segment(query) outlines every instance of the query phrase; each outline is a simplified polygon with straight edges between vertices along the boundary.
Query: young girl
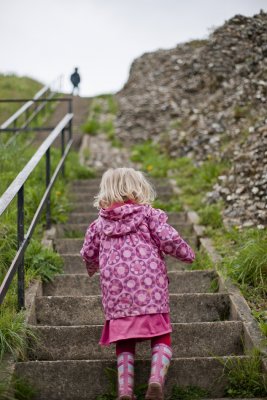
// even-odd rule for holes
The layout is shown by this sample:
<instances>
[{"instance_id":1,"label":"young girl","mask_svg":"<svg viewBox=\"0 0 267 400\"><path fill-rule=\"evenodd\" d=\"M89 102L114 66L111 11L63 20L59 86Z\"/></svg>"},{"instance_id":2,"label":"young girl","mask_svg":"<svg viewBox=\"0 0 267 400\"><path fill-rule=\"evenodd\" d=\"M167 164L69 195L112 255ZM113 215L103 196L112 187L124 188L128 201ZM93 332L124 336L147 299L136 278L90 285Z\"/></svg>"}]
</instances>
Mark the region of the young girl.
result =
<instances>
[{"instance_id":1,"label":"young girl","mask_svg":"<svg viewBox=\"0 0 267 400\"><path fill-rule=\"evenodd\" d=\"M192 263L194 259L194 253L188 244L184 241L176 230L167 223L167 214L159 209L154 209L151 204L155 196L154 190L142 173L131 168L108 169L102 177L99 193L96 197L95 205L100 208L99 217L88 227L80 254L85 262L90 277L99 269L102 295L102 302L106 320L99 344L104 346L116 342L116 349L118 372L118 400L131 400L136 398L133 394L135 342L151 338L152 366L145 400L162 400L164 382L172 355L170 331L172 332L170 316L167 268L164 261L164 254L169 254L187 263Z\"/></svg>"}]
</instances>

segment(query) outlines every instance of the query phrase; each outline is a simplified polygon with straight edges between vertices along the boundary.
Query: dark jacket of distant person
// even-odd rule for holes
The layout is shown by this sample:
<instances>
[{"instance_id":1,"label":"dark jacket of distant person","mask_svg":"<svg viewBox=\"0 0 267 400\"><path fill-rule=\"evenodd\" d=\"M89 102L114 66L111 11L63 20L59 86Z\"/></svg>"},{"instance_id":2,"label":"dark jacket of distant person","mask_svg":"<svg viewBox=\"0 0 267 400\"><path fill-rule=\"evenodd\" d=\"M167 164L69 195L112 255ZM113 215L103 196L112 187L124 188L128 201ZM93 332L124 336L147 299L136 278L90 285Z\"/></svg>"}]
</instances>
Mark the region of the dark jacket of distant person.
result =
<instances>
[{"instance_id":1,"label":"dark jacket of distant person","mask_svg":"<svg viewBox=\"0 0 267 400\"><path fill-rule=\"evenodd\" d=\"M72 83L75 86L73 87L78 87L78 86L80 82L80 76L78 72L78 68L75 68L75 72L71 75L70 79Z\"/></svg>"}]
</instances>

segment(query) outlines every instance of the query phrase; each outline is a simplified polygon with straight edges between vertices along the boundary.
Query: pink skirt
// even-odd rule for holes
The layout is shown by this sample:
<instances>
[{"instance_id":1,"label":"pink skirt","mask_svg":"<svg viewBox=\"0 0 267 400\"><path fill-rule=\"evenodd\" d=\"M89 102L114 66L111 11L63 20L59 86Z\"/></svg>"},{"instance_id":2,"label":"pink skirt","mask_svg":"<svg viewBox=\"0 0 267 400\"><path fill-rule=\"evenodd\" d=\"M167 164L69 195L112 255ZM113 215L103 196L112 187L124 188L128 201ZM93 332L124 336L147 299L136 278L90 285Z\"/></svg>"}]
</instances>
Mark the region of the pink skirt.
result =
<instances>
[{"instance_id":1,"label":"pink skirt","mask_svg":"<svg viewBox=\"0 0 267 400\"><path fill-rule=\"evenodd\" d=\"M121 318L109 320L105 321L105 323L102 332L101 338L99 342L100 345L107 346L119 340L134 338L140 341L153 337L161 335L172 332L172 330L169 313L158 313L156 314L149 314L137 316L132 316Z\"/></svg>"}]
</instances>

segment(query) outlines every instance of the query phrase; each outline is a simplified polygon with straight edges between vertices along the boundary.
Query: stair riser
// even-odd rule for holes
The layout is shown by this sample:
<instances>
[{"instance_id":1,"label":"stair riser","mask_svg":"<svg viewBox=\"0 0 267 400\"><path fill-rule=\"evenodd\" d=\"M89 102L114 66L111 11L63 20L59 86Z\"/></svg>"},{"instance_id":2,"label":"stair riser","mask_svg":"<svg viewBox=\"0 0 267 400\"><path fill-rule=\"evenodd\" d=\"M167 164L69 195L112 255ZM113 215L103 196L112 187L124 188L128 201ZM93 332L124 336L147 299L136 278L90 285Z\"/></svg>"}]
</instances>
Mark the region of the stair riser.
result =
<instances>
[{"instance_id":1,"label":"stair riser","mask_svg":"<svg viewBox=\"0 0 267 400\"><path fill-rule=\"evenodd\" d=\"M63 257L64 261L64 272L68 274L87 274L87 272L85 268L85 264L84 264L80 255L74 255L62 254L61 256ZM168 270L168 271L172 271L183 270L186 268L186 264L178 261L178 260L172 257L166 257L166 263Z\"/></svg>"},{"instance_id":2,"label":"stair riser","mask_svg":"<svg viewBox=\"0 0 267 400\"><path fill-rule=\"evenodd\" d=\"M101 296L91 296L89 297L37 297L35 301L36 303L36 315L37 323L44 325L60 326L79 325L93 325L102 324L104 320L103 310L101 300ZM182 294L178 295L170 294L171 321L176 323L197 322L209 322L223 320L229 318L229 297L225 294Z\"/></svg>"},{"instance_id":3,"label":"stair riser","mask_svg":"<svg viewBox=\"0 0 267 400\"><path fill-rule=\"evenodd\" d=\"M43 286L43 296L78 296L101 295L99 272L92 277L87 276L87 274L81 275L64 275L56 276L52 282L44 283ZM169 282L169 293L205 293L210 292L211 284L212 279L217 275L213 272L209 272L196 271L192 272L168 272Z\"/></svg>"},{"instance_id":4,"label":"stair riser","mask_svg":"<svg viewBox=\"0 0 267 400\"><path fill-rule=\"evenodd\" d=\"M88 224L62 224L56 227L56 232L57 238L72 237L84 237L85 234L88 227ZM187 224L175 224L171 225L182 235L189 236L192 234L192 226L191 226Z\"/></svg>"},{"instance_id":5,"label":"stair riser","mask_svg":"<svg viewBox=\"0 0 267 400\"><path fill-rule=\"evenodd\" d=\"M83 361L34 362L22 363L17 363L15 372L19 376L24 378L37 388L39 389L39 393L32 399L39 400L95 400L97 396L104 393L109 390L109 381L104 371L108 367L113 369L117 368L116 361L108 361L104 360L88 361ZM183 359L172 359L169 369L165 385L165 393L169 397L173 385L187 386L192 385L204 388L210 391L210 397L222 397L227 383L226 377L221 378L223 374L223 365L217 360L213 358L187 358ZM151 363L147 360L135 360L135 385L147 384L150 375Z\"/></svg>"},{"instance_id":6,"label":"stair riser","mask_svg":"<svg viewBox=\"0 0 267 400\"><path fill-rule=\"evenodd\" d=\"M115 358L115 345L107 346L102 346L98 344L101 336L103 326L98 325L96 326L72 327L37 327L33 328L39 339L39 344L37 348L33 343L34 350L29 355L30 359L47 360L81 360L88 359L95 360ZM230 355L241 355L243 351L241 339L243 334L242 329L242 323L235 321L228 322L189 324L173 324L171 333L172 343L173 357L177 358L182 357L204 357ZM136 344L136 358L143 359L149 359L151 352L150 339ZM223 341L220 339L224 337Z\"/></svg>"},{"instance_id":7,"label":"stair riser","mask_svg":"<svg viewBox=\"0 0 267 400\"><path fill-rule=\"evenodd\" d=\"M82 223L86 223L88 224L92 222L96 219L96 213L91 213L88 212L84 213L70 213L69 218L67 222L72 224L74 223L78 224ZM177 224L184 223L186 220L186 216L183 214L170 214L168 213L169 216L168 221L169 224Z\"/></svg>"}]
</instances>

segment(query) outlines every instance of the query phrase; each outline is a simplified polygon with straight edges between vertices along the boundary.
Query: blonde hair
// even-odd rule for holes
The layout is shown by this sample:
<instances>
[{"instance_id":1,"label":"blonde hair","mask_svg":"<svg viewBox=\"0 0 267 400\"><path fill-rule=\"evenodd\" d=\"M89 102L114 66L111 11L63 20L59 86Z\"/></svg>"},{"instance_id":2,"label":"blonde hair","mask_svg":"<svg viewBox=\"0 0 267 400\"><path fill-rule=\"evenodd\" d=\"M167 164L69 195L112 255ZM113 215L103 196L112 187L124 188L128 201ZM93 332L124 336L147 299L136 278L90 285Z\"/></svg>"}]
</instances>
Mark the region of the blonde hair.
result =
<instances>
[{"instance_id":1,"label":"blonde hair","mask_svg":"<svg viewBox=\"0 0 267 400\"><path fill-rule=\"evenodd\" d=\"M132 200L137 203L142 204L151 204L155 198L156 192L150 183L143 174L142 172L134 170L133 168L117 168L115 169L111 168L104 173L100 184L100 190L97 196L95 196L94 206L98 208L107 208L114 202L122 203L128 200Z\"/></svg>"}]
</instances>

